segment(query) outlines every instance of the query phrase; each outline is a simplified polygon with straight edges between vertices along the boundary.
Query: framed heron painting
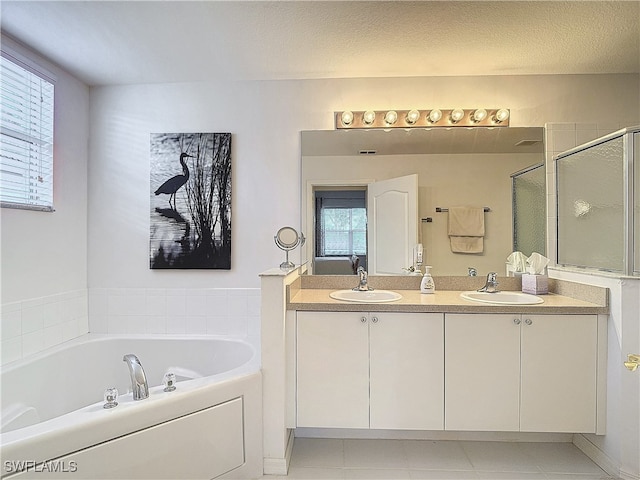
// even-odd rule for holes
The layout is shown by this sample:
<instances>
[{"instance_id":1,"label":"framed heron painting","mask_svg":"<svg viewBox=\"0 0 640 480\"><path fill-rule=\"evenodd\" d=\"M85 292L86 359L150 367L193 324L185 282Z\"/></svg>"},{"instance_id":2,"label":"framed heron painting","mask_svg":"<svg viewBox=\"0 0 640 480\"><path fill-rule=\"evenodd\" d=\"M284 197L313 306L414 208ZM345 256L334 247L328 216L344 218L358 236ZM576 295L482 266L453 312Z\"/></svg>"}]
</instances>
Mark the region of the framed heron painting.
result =
<instances>
[{"instance_id":1,"label":"framed heron painting","mask_svg":"<svg viewBox=\"0 0 640 480\"><path fill-rule=\"evenodd\" d=\"M150 269L231 269L231 133L152 133L150 155Z\"/></svg>"}]
</instances>

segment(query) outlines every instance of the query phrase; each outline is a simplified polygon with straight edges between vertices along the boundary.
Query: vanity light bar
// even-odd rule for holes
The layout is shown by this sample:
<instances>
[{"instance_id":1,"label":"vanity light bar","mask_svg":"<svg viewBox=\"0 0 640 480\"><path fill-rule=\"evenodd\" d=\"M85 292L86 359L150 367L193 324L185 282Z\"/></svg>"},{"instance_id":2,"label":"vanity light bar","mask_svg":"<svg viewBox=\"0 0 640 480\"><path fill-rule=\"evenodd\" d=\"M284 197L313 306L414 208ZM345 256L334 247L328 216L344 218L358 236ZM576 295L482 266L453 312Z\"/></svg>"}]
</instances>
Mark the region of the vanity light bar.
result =
<instances>
[{"instance_id":1,"label":"vanity light bar","mask_svg":"<svg viewBox=\"0 0 640 480\"><path fill-rule=\"evenodd\" d=\"M471 127L478 126L509 127L510 111L507 109L467 109L456 108L452 109L409 110L363 111L343 111L335 112L335 129L409 128L452 127Z\"/></svg>"}]
</instances>

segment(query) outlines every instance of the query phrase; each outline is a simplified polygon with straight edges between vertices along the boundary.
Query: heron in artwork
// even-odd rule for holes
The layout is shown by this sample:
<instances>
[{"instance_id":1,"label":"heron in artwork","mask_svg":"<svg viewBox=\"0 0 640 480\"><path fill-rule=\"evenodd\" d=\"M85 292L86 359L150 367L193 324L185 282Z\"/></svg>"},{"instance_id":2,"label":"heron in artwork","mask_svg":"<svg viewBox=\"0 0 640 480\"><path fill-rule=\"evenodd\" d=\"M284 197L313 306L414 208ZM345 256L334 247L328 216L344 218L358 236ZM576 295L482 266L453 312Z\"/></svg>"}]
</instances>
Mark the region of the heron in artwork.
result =
<instances>
[{"instance_id":1,"label":"heron in artwork","mask_svg":"<svg viewBox=\"0 0 640 480\"><path fill-rule=\"evenodd\" d=\"M184 185L185 185L189 178L189 170L186 164L185 157L193 157L193 156L182 152L179 159L183 169L183 175L177 175L167 180L154 191L155 195L164 194L169 194L169 204L174 210L176 209L175 198L176 192ZM173 198L173 204L171 203Z\"/></svg>"}]
</instances>

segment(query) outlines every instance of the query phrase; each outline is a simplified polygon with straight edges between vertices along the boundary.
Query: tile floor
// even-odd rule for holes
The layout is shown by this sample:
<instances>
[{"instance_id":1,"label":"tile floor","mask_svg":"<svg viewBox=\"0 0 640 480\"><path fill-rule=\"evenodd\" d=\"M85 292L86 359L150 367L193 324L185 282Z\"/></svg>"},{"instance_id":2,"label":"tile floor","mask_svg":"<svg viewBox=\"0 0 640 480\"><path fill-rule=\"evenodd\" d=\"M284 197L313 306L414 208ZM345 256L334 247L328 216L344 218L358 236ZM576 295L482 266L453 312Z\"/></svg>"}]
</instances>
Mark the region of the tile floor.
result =
<instances>
[{"instance_id":1,"label":"tile floor","mask_svg":"<svg viewBox=\"0 0 640 480\"><path fill-rule=\"evenodd\" d=\"M608 475L571 443L520 443L463 441L324 439L296 438L288 476L266 476L262 478L283 480L324 479L368 480L451 479L460 480L475 479L516 480L542 479L551 480L594 480L615 478Z\"/></svg>"}]
</instances>

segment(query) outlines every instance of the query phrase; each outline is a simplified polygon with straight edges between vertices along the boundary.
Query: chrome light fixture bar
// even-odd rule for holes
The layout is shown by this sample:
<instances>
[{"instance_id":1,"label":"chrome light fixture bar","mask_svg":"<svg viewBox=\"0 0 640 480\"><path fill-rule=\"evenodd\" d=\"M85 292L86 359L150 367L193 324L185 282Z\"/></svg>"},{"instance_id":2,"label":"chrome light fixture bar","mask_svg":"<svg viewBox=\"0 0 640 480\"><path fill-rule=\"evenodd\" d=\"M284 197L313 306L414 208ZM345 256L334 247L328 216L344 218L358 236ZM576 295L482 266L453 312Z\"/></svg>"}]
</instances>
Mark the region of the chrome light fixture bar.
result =
<instances>
[{"instance_id":1,"label":"chrome light fixture bar","mask_svg":"<svg viewBox=\"0 0 640 480\"><path fill-rule=\"evenodd\" d=\"M483 108L471 109L454 108L454 109L399 110L363 111L343 111L335 112L335 129L412 128L453 127L473 127L477 126L494 127L509 127L510 111L507 109L487 109Z\"/></svg>"}]
</instances>

